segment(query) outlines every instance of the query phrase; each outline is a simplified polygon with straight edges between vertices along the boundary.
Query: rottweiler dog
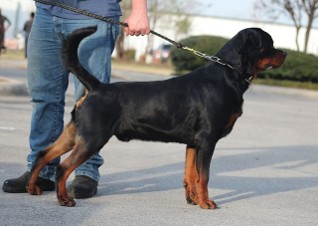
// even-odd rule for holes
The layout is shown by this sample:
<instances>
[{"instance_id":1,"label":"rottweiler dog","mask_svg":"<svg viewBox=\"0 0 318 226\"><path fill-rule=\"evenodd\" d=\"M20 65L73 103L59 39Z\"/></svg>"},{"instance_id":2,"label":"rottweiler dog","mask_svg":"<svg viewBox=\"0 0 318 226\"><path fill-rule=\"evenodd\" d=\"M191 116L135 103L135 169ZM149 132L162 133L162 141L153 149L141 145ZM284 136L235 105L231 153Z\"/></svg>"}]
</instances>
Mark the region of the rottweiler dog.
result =
<instances>
[{"instance_id":1,"label":"rottweiler dog","mask_svg":"<svg viewBox=\"0 0 318 226\"><path fill-rule=\"evenodd\" d=\"M57 141L39 154L34 164L28 187L28 193L38 195L42 192L36 184L36 180L41 169L52 160L71 150L72 152L57 168L56 177L58 203L63 206L75 206L75 201L67 195L66 180L74 169L100 150L114 134L121 142L136 139L146 141L173 142L181 143L186 145L186 158L184 179L183 184L185 188L186 199L189 204L198 205L205 209L217 209L216 203L209 199L208 186L211 159L218 140L230 133L236 120L242 114L243 94L248 88L251 82L256 76L257 72L281 66L287 54L283 51L274 48L271 36L259 28L251 28L242 30L227 43L216 55L221 63L212 62L185 75L162 81L148 82L122 82L110 84L102 84L84 68L80 64L77 54L77 48L82 39L96 32L96 27L88 27L74 31L65 41L62 56L65 67L76 76L83 83L87 90L86 95L77 102L72 112L72 118Z\"/></svg>"}]
</instances>

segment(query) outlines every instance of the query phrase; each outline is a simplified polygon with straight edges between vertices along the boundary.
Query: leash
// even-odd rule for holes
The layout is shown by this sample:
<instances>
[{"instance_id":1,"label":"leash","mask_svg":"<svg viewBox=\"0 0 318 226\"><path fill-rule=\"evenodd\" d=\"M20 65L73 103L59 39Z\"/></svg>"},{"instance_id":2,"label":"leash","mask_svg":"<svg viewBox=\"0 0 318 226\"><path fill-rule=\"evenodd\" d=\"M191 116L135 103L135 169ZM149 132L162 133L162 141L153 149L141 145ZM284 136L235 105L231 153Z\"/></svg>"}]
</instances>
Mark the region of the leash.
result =
<instances>
[{"instance_id":1,"label":"leash","mask_svg":"<svg viewBox=\"0 0 318 226\"><path fill-rule=\"evenodd\" d=\"M86 10L84 10L76 8L57 2L52 2L45 0L35 0L33 1L41 3L43 4L55 6L71 11L75 13L84 15L93 18L109 23L115 24L124 27L128 27L128 24L123 22L118 21L111 18L94 14ZM175 46L179 49L181 49L189 51L195 55L208 60L230 68L237 71L241 74L243 73L237 68L223 61L219 58L215 56L208 56L208 55L188 47L181 43L173 40L156 32L150 29L150 33L159 37L169 42ZM251 81L251 77L246 79L246 82L250 83Z\"/></svg>"}]
</instances>

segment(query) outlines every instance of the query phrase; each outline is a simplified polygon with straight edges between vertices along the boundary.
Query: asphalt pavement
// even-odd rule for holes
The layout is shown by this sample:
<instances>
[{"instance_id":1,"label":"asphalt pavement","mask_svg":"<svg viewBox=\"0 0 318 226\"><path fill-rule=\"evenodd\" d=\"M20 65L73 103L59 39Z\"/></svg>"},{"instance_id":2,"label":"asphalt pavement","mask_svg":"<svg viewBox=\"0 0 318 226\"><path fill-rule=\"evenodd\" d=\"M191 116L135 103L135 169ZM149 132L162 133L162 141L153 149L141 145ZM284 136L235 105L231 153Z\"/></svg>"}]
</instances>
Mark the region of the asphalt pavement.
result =
<instances>
[{"instance_id":1,"label":"asphalt pavement","mask_svg":"<svg viewBox=\"0 0 318 226\"><path fill-rule=\"evenodd\" d=\"M125 143L112 138L101 151L105 164L100 167L101 177L97 196L89 199L79 200L74 208L58 207L55 192L45 192L40 196L33 196L26 194L11 194L0 191L0 225L152 225L230 225L248 225L311 226L318 225L318 92L253 85L245 94L244 113L236 124L232 133L218 143L211 165L211 175L209 185L209 195L220 207L216 210L204 210L186 203L182 182L184 169L185 145L135 141ZM11 79L19 88L25 89L21 94L6 92L0 94L0 180L1 186L6 179L21 175L26 169L26 157L29 151L28 144L28 134L31 110L30 98L27 93L25 62L8 62L0 59L0 89L9 84L6 80ZM161 76L113 69L115 82L119 79L130 80L149 80L166 79ZM70 119L69 113L73 106L72 83L67 93L65 121Z\"/></svg>"}]
</instances>

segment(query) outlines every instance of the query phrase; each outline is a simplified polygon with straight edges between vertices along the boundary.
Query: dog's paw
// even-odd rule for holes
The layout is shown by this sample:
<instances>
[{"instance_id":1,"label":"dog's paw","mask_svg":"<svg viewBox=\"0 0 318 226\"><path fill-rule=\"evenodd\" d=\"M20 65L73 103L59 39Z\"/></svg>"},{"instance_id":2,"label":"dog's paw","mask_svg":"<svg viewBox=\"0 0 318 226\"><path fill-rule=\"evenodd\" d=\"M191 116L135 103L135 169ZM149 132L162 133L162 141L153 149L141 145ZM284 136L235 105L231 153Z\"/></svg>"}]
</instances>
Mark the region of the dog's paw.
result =
<instances>
[{"instance_id":1,"label":"dog's paw","mask_svg":"<svg viewBox=\"0 0 318 226\"><path fill-rule=\"evenodd\" d=\"M183 184L183 185L185 189L185 194L187 203L193 205L197 205L198 200L198 196L194 185L192 184L194 183L189 183L185 180Z\"/></svg>"},{"instance_id":2,"label":"dog's paw","mask_svg":"<svg viewBox=\"0 0 318 226\"><path fill-rule=\"evenodd\" d=\"M204 200L206 201L201 201L199 204L201 208L206 209L216 209L218 208L216 203L212 200Z\"/></svg>"},{"instance_id":3,"label":"dog's paw","mask_svg":"<svg viewBox=\"0 0 318 226\"><path fill-rule=\"evenodd\" d=\"M41 189L38 185L34 184L35 185L29 185L27 188L28 193L32 195L40 195L42 194L42 190Z\"/></svg>"},{"instance_id":4,"label":"dog's paw","mask_svg":"<svg viewBox=\"0 0 318 226\"><path fill-rule=\"evenodd\" d=\"M197 205L197 201L196 198L197 196L195 191L193 189L193 191L186 189L185 194L186 192L186 199L187 203L193 205Z\"/></svg>"},{"instance_id":5,"label":"dog's paw","mask_svg":"<svg viewBox=\"0 0 318 226\"><path fill-rule=\"evenodd\" d=\"M58 199L59 205L68 207L72 207L75 206L76 203L73 198L70 197L66 195L58 195Z\"/></svg>"}]
</instances>

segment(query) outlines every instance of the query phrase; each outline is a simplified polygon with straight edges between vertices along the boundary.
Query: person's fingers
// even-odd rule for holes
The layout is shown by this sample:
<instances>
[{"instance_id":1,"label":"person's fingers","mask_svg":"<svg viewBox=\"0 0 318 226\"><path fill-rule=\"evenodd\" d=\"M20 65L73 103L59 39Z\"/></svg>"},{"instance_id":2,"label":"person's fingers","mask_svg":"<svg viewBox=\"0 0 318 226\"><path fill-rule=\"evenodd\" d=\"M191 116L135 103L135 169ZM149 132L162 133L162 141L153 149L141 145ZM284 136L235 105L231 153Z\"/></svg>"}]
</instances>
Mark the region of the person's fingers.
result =
<instances>
[{"instance_id":1,"label":"person's fingers","mask_svg":"<svg viewBox=\"0 0 318 226\"><path fill-rule=\"evenodd\" d=\"M129 35L134 36L138 36L142 35L142 36L151 34L150 33L150 29L148 24L132 24L131 26L125 27L125 29L124 29L127 36ZM129 24L129 21L126 20L126 23Z\"/></svg>"},{"instance_id":2,"label":"person's fingers","mask_svg":"<svg viewBox=\"0 0 318 226\"><path fill-rule=\"evenodd\" d=\"M129 34L129 27L125 27L124 30L127 37Z\"/></svg>"}]
</instances>

